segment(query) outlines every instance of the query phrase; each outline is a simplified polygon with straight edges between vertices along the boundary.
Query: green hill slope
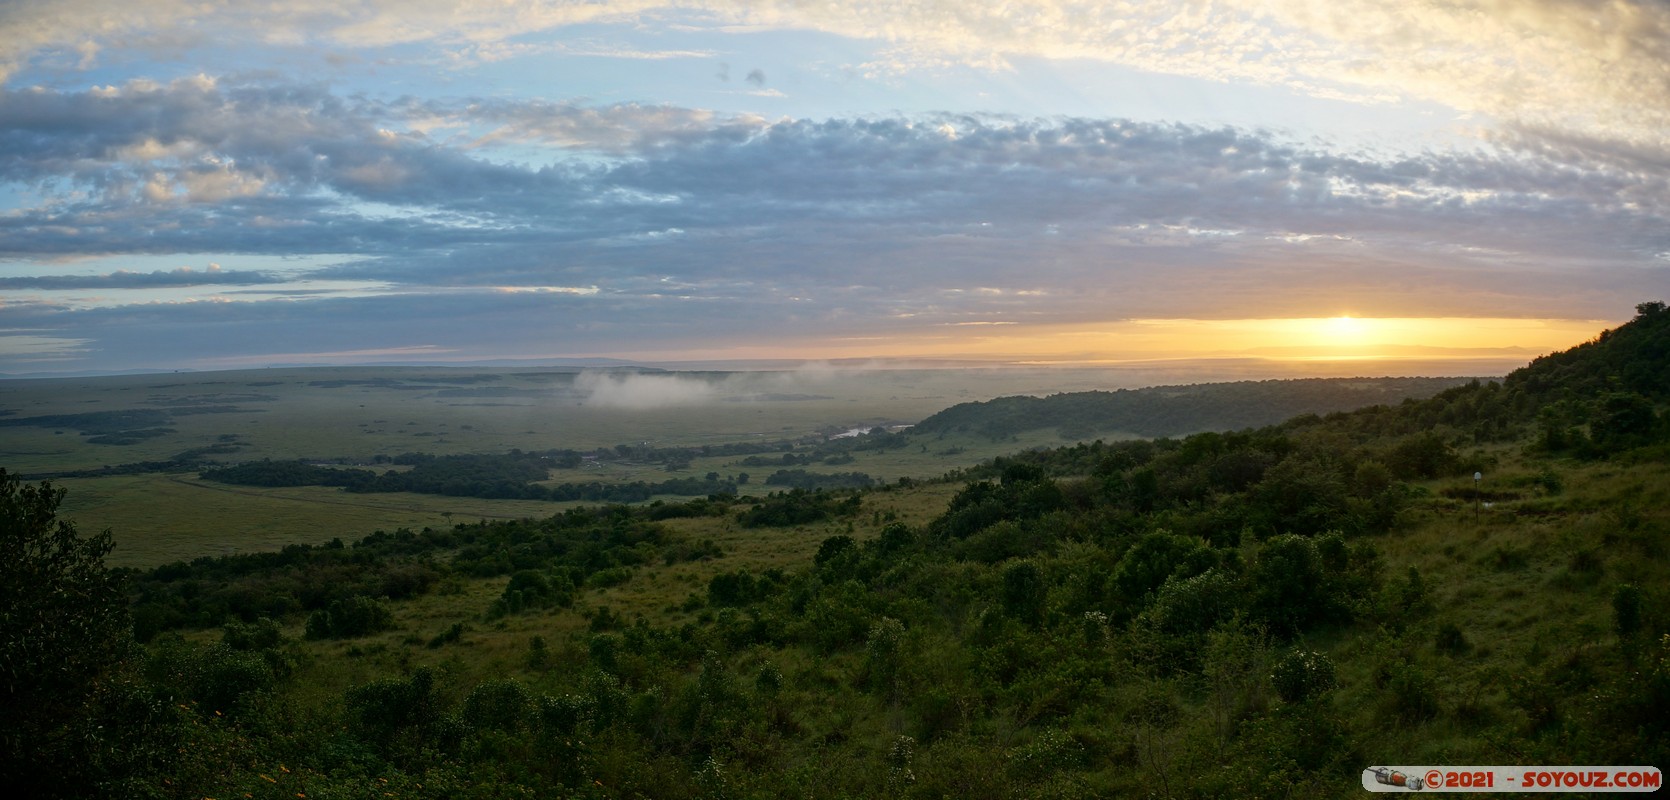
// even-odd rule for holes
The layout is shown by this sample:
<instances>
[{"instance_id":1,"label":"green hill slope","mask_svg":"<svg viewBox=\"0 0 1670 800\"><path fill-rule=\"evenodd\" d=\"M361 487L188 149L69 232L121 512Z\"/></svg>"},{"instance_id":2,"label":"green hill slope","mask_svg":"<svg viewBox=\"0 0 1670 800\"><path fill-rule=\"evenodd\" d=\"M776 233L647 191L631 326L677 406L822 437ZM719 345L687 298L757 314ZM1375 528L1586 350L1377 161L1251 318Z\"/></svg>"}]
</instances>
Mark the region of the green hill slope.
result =
<instances>
[{"instance_id":1,"label":"green hill slope","mask_svg":"<svg viewBox=\"0 0 1670 800\"><path fill-rule=\"evenodd\" d=\"M1066 438L1091 438L1097 434L1126 433L1149 437L1175 436L1204 431L1238 430L1275 424L1302 414L1320 414L1429 397L1441 391L1469 381L1465 378L1386 378L1318 379L1249 381L1153 387L1139 389L1064 393L1046 397L1012 396L956 405L930 416L914 427L916 432L936 434L963 431L999 438L1030 430L1058 428Z\"/></svg>"}]
</instances>

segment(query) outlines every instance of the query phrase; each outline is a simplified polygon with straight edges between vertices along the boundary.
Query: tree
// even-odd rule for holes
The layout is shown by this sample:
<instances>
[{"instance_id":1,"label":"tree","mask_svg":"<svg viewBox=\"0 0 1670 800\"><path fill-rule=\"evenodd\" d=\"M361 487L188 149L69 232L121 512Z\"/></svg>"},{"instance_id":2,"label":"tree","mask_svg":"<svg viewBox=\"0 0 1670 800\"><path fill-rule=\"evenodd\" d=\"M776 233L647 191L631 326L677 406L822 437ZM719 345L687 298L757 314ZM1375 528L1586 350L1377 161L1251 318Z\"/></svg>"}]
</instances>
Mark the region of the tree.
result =
<instances>
[{"instance_id":1,"label":"tree","mask_svg":"<svg viewBox=\"0 0 1670 800\"><path fill-rule=\"evenodd\" d=\"M74 796L92 788L75 784L98 780L87 765L110 761L97 755L104 733L92 720L102 715L96 708L112 685L133 641L125 596L119 579L105 568L103 558L113 548L109 530L88 538L79 537L75 524L56 517L65 492L46 482L29 486L0 468L0 709L0 783L31 797Z\"/></svg>"},{"instance_id":2,"label":"tree","mask_svg":"<svg viewBox=\"0 0 1670 800\"><path fill-rule=\"evenodd\" d=\"M1273 685L1280 697L1288 703L1297 703L1322 696L1336 687L1336 668L1331 659L1319 652L1296 649L1290 652L1275 664L1271 677Z\"/></svg>"},{"instance_id":3,"label":"tree","mask_svg":"<svg viewBox=\"0 0 1670 800\"><path fill-rule=\"evenodd\" d=\"M1642 445L1652 440L1655 417L1654 405L1651 400L1636 392L1607 392L1597 400L1597 412L1591 423L1592 439L1603 448L1616 451Z\"/></svg>"},{"instance_id":4,"label":"tree","mask_svg":"<svg viewBox=\"0 0 1670 800\"><path fill-rule=\"evenodd\" d=\"M1304 629L1330 612L1331 603L1327 592L1321 557L1313 540L1291 534L1286 534L1269 539L1261 550L1252 572L1252 608L1255 618L1267 624L1272 632L1280 636L1290 636Z\"/></svg>"},{"instance_id":5,"label":"tree","mask_svg":"<svg viewBox=\"0 0 1670 800\"><path fill-rule=\"evenodd\" d=\"M1002 605L1006 614L1032 627L1038 627L1044 621L1047 588L1042 571L1032 561L1019 561L1010 564L1002 573Z\"/></svg>"}]
</instances>

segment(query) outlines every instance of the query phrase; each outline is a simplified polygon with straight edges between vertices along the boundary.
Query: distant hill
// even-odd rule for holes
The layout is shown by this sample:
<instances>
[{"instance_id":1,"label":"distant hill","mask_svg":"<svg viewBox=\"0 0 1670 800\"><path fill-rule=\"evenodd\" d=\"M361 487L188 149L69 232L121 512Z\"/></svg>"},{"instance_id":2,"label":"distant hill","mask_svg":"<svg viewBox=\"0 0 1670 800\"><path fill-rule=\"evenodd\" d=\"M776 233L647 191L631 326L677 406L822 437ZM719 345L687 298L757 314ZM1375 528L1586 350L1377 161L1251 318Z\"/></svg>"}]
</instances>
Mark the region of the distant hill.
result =
<instances>
[{"instance_id":1,"label":"distant hill","mask_svg":"<svg viewBox=\"0 0 1670 800\"><path fill-rule=\"evenodd\" d=\"M1651 404L1670 401L1670 312L1662 301L1638 304L1636 317L1628 324L1603 332L1586 344L1543 356L1508 375L1500 384L1458 394L1445 391L1484 380L1473 378L1371 378L1273 380L1148 387L1143 389L1065 393L1046 397L1012 396L956 405L926 418L913 429L917 433L969 432L997 438L1035 430L1057 428L1068 438L1087 438L1119 431L1149 437L1171 437L1206 431L1231 431L1277 424L1305 414L1326 414L1435 398L1434 402L1408 410L1415 418L1455 424L1459 417L1489 417L1500 436L1516 423L1531 422L1541 412L1544 426L1556 431L1555 446L1568 429L1596 423L1604 429L1635 427L1652 418Z\"/></svg>"},{"instance_id":2,"label":"distant hill","mask_svg":"<svg viewBox=\"0 0 1670 800\"><path fill-rule=\"evenodd\" d=\"M1083 438L1105 433L1122 432L1151 437L1176 436L1205 431L1225 431L1273 425L1303 414L1323 414L1377 405L1393 405L1408 399L1423 399L1478 379L1458 377L1418 378L1330 378L1252 381L1149 387L1143 389L1065 393L1045 397L1013 396L956 405L921 421L913 431L919 433L970 432L998 438L1033 430L1059 428L1064 436Z\"/></svg>"}]
</instances>

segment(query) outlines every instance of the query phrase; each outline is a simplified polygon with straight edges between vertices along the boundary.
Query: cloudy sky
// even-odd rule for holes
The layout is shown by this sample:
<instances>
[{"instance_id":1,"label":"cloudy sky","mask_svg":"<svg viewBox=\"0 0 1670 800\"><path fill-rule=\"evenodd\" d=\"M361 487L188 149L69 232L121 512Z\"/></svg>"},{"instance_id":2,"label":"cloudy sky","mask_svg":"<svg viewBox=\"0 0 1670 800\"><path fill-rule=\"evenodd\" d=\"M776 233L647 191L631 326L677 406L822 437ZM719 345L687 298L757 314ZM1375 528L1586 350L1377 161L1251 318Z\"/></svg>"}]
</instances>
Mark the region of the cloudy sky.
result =
<instances>
[{"instance_id":1,"label":"cloudy sky","mask_svg":"<svg viewBox=\"0 0 1670 800\"><path fill-rule=\"evenodd\" d=\"M1670 290L1670 4L1662 0L1244 0L1205 2L672 0L494 0L6 0L0 7L0 373L604 356L655 360L920 356L1066 361L1223 356L1532 354L1583 340Z\"/></svg>"}]
</instances>

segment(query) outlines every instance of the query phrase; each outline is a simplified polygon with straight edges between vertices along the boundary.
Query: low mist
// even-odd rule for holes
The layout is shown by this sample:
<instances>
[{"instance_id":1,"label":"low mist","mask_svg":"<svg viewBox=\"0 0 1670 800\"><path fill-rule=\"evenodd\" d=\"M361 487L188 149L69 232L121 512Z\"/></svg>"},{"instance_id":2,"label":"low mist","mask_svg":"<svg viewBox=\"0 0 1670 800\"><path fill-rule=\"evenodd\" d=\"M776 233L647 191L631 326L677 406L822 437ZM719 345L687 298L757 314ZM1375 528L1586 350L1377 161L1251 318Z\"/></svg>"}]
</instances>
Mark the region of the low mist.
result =
<instances>
[{"instance_id":1,"label":"low mist","mask_svg":"<svg viewBox=\"0 0 1670 800\"><path fill-rule=\"evenodd\" d=\"M659 373L608 371L583 371L576 376L573 389L587 406L631 410L641 410L742 402L803 399L829 399L821 396L802 394L856 372L871 371L867 366L835 366L822 362L812 362L790 370L714 373L705 372Z\"/></svg>"},{"instance_id":2,"label":"low mist","mask_svg":"<svg viewBox=\"0 0 1670 800\"><path fill-rule=\"evenodd\" d=\"M574 389L585 397L585 405L631 410L645 410L671 407L701 405L716 402L721 398L717 382L694 376L586 371L575 377Z\"/></svg>"}]
</instances>

